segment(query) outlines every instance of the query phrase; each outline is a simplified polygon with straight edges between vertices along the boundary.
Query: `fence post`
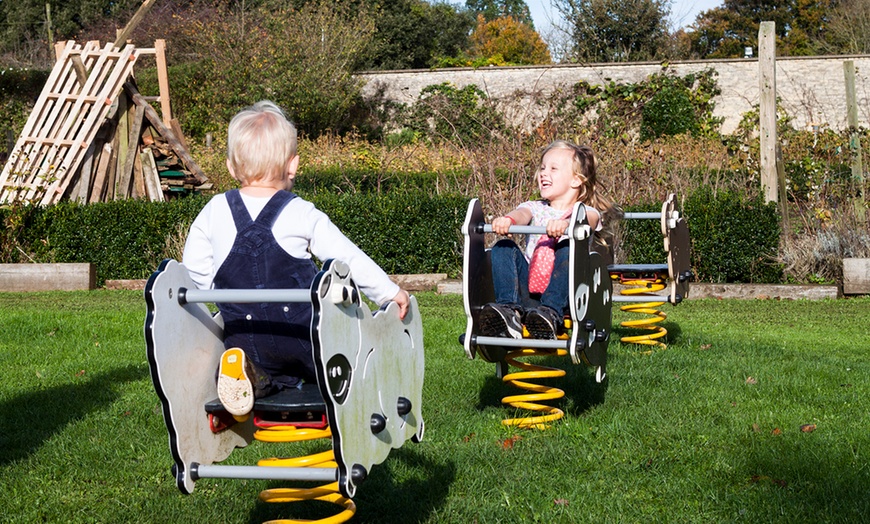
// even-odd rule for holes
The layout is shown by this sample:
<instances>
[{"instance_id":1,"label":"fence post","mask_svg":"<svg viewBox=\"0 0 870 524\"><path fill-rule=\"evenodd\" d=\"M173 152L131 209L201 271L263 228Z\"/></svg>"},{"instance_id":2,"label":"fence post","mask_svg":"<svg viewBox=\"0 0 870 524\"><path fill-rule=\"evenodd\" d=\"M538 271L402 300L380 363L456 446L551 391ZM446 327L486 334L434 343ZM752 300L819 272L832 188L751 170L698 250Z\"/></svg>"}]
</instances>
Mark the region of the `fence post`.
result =
<instances>
[{"instance_id":1,"label":"fence post","mask_svg":"<svg viewBox=\"0 0 870 524\"><path fill-rule=\"evenodd\" d=\"M775 47L775 22L767 21L760 23L759 32L759 75L760 103L759 107L760 121L760 178L766 202L774 202L778 201L777 190L777 171L775 150L777 141Z\"/></svg>"},{"instance_id":2,"label":"fence post","mask_svg":"<svg viewBox=\"0 0 870 524\"><path fill-rule=\"evenodd\" d=\"M861 202L866 198L865 192L862 159L862 153L860 139L860 133L858 129L858 108L855 83L856 77L854 63L851 59L843 62L844 67L845 85L847 112L847 124L849 129L850 139L851 166L852 176L858 185Z\"/></svg>"}]
</instances>

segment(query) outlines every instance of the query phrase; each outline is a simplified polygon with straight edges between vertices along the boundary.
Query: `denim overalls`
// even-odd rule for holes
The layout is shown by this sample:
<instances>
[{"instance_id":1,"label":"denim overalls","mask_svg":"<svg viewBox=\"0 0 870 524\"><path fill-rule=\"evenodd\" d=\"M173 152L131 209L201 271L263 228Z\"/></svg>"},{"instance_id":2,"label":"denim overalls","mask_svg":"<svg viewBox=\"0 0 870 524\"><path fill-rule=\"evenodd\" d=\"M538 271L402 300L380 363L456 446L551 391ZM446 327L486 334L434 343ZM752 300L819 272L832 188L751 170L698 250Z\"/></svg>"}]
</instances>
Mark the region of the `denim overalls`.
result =
<instances>
[{"instance_id":1,"label":"denim overalls","mask_svg":"<svg viewBox=\"0 0 870 524\"><path fill-rule=\"evenodd\" d=\"M298 386L301 379L316 381L311 345L310 330L312 310L310 302L300 303L218 304L224 323L224 348L239 347L270 376L274 387L281 389ZM317 270L312 260L293 257L280 247L271 230L276 218L296 195L286 191L278 191L269 201L256 220L252 221L238 191L233 189L225 194L237 229L235 241L228 256L215 274L214 289L309 289Z\"/></svg>"}]
</instances>

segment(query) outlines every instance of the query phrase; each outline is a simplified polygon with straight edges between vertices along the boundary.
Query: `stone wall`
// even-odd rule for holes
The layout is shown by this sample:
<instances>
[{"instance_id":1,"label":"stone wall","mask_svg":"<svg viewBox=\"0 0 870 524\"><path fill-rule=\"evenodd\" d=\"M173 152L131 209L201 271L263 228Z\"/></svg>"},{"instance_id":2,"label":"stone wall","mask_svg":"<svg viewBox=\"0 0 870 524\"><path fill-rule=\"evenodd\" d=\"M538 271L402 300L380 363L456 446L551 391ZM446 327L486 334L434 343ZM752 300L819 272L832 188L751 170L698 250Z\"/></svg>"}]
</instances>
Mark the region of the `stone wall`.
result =
<instances>
[{"instance_id":1,"label":"stone wall","mask_svg":"<svg viewBox=\"0 0 870 524\"><path fill-rule=\"evenodd\" d=\"M518 92L547 94L562 86L570 86L582 80L598 85L611 81L619 83L637 83L653 73L663 71L660 63L617 63L584 65L571 64L544 66L471 68L369 72L358 75L366 82L363 95L372 95L381 89L387 100L404 103L413 103L424 86L449 82L459 87L474 83L492 98L501 99L510 96L520 101L511 113L529 128L538 124L543 115L535 110L528 97L513 97ZM859 125L870 128L870 55L853 56L805 57L778 58L776 64L777 92L783 109L794 119L793 124L797 129L812 129L813 125L828 126L836 131L846 128L846 110L844 61L851 60L855 63ZM720 132L728 134L735 130L743 114L751 109L759 100L759 68L757 59L730 59L732 60L671 62L667 67L680 76L710 68L716 69L721 94L714 99L716 105L714 115L725 118Z\"/></svg>"}]
</instances>

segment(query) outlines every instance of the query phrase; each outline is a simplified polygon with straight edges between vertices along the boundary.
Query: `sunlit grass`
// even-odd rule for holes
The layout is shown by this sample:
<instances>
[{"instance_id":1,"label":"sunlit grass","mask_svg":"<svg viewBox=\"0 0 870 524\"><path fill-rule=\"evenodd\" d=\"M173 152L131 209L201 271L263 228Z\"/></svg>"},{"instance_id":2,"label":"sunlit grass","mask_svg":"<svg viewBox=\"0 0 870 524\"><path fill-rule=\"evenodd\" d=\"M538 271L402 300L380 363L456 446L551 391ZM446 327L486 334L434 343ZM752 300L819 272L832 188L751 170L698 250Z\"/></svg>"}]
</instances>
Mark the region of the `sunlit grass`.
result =
<instances>
[{"instance_id":1,"label":"sunlit grass","mask_svg":"<svg viewBox=\"0 0 870 524\"><path fill-rule=\"evenodd\" d=\"M508 429L499 422L515 414L499 400L517 391L494 378L494 365L466 358L457 338L466 326L460 296L419 293L427 356L424 395L425 439L420 445L408 444L375 469L358 492L356 522L763 522L860 522L870 515L868 458L870 411L869 298L831 301L783 301L689 300L676 307L665 306L668 348L663 350L611 342L606 384L595 384L590 370L565 358L542 358L545 363L568 370L567 377L547 381L567 392L558 404L567 414L547 431ZM320 503L269 505L257 501L258 491L277 482L202 479L191 496L180 495L171 476L166 432L149 376L142 333L145 305L140 292L99 291L33 294L0 294L0 359L3 380L0 390L0 485L3 522L260 522L275 518L320 518L335 513L331 506ZM233 454L231 463L249 464L265 456L298 454L300 446L256 443ZM631 332L617 326L614 337ZM615 322L630 317L615 311Z\"/></svg>"}]
</instances>

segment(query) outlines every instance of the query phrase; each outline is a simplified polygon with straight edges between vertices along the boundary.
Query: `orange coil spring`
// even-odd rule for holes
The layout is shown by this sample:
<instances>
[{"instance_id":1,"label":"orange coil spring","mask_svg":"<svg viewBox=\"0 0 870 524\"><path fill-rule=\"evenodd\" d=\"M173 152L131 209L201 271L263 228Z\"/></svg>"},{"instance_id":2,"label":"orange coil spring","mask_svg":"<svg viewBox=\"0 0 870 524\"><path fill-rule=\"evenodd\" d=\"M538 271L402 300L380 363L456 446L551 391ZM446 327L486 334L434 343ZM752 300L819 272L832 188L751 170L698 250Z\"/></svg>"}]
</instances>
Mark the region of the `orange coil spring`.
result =
<instances>
[{"instance_id":1,"label":"orange coil spring","mask_svg":"<svg viewBox=\"0 0 870 524\"><path fill-rule=\"evenodd\" d=\"M505 375L502 380L530 393L504 397L501 403L520 409L545 413L539 416L506 419L502 421L503 425L537 429L545 429L551 427L546 423L561 419L565 413L560 409L537 402L563 398L565 394L563 390L557 388L526 382L527 379L554 378L565 376L566 372L562 370L519 361L519 357L544 356L564 356L569 353L563 349L558 349L555 353L551 350L521 349L507 352L506 363L523 370Z\"/></svg>"},{"instance_id":2,"label":"orange coil spring","mask_svg":"<svg viewBox=\"0 0 870 524\"><path fill-rule=\"evenodd\" d=\"M263 490L260 494L260 500L269 503L285 503L309 500L318 500L332 503L344 507L343 511L334 516L314 521L306 520L273 520L263 524L294 524L303 522L321 524L338 524L346 522L354 516L356 507L352 500L342 496L338 487L338 481L318 487L312 488L273 488ZM289 426L280 426L257 430L253 438L265 442L298 442L332 437L330 428L322 429L300 428ZM333 450L329 450L321 453L292 458L269 458L258 461L258 466L285 467L337 467Z\"/></svg>"},{"instance_id":3,"label":"orange coil spring","mask_svg":"<svg viewBox=\"0 0 870 524\"><path fill-rule=\"evenodd\" d=\"M619 324L623 327L642 329L651 333L621 337L621 342L626 343L631 343L643 345L657 346L664 350L667 345L657 340L667 336L667 330L658 324L666 319L668 315L657 308L663 305L665 301L631 303L620 307L622 311L646 315L652 315L640 319L624 321ZM621 291L621 295L642 295L659 291L665 288L664 280L658 277L653 279L635 279L621 280L621 283L629 287Z\"/></svg>"}]
</instances>

